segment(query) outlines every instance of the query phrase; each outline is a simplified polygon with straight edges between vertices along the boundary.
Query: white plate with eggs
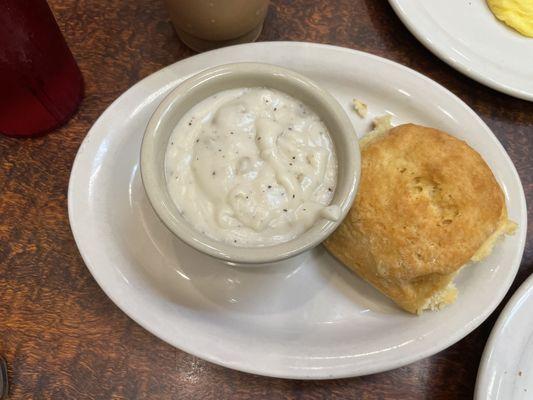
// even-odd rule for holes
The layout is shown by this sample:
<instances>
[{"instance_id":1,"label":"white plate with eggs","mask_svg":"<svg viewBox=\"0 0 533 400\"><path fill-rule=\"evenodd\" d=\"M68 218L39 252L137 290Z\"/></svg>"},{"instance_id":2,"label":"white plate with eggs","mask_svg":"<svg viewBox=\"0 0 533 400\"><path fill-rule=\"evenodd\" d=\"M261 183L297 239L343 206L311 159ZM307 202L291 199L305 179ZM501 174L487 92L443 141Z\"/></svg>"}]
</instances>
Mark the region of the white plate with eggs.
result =
<instances>
[{"instance_id":1,"label":"white plate with eggs","mask_svg":"<svg viewBox=\"0 0 533 400\"><path fill-rule=\"evenodd\" d=\"M91 129L80 148L73 167L69 189L69 215L73 233L84 261L103 290L124 312L153 334L174 346L204 359L234 369L269 376L303 379L323 379L363 375L392 369L434 354L459 340L481 324L503 298L516 274L524 248L526 229L526 209L523 189L514 166L502 146L486 125L469 107L443 87L414 71L388 60L354 50L318 44L286 42L266 42L230 47L198 55L176 63L144 79L119 97L102 115ZM294 70L312 79L335 97L349 116L359 136L368 131L373 117L387 113L393 117L393 123L413 122L441 129L464 139L483 156L493 171L505 194L510 218L519 224L515 236L499 243L491 256L463 271L457 280L460 295L456 303L439 312L428 312L419 317L407 314L332 258L321 246L312 250L303 264L253 269L233 268L198 253L174 237L157 218L148 201L139 175L139 157L141 142L148 120L167 93L185 79L204 69L218 65L246 61L270 63ZM369 115L363 119L352 110L353 97L364 100L369 105Z\"/></svg>"},{"instance_id":2,"label":"white plate with eggs","mask_svg":"<svg viewBox=\"0 0 533 400\"><path fill-rule=\"evenodd\" d=\"M490 9L485 0L388 0L398 16L415 37L432 52L455 69L489 87L512 96L531 101L533 100L533 38L524 36L497 19Z\"/></svg>"}]
</instances>

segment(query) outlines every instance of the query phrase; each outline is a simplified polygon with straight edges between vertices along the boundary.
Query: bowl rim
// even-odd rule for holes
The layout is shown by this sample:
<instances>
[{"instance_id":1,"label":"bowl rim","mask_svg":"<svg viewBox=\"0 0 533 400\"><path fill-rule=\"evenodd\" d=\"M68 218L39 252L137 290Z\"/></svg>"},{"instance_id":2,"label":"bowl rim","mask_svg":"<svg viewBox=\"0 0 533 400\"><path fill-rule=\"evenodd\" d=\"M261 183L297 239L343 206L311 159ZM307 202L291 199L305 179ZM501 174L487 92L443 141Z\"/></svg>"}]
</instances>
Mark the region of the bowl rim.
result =
<instances>
[{"instance_id":1,"label":"bowl rim","mask_svg":"<svg viewBox=\"0 0 533 400\"><path fill-rule=\"evenodd\" d=\"M335 98L309 78L289 69L270 64L251 62L241 62L220 65L206 69L186 79L169 92L153 113L146 127L142 141L140 155L140 175L146 194L155 213L165 226L179 239L196 250L230 264L237 265L244 264L254 266L277 262L293 257L318 245L332 233L346 216L354 200L359 182L361 166L359 145L354 127L345 112ZM344 174L350 189L341 202L340 218L336 221L327 221L322 218L322 229L313 231L313 227L291 240L268 246L233 246L224 242L212 239L198 231L182 217L171 211L174 204L169 208L165 202L163 193L166 189L166 185L162 189L158 182L158 172L154 155L156 150L155 141L163 120L168 117L175 104L189 97L207 85L215 85L222 80L234 74L257 76L266 79L274 77L280 80L290 81L321 104L322 113L328 113L341 128L333 133L328 129L335 148L341 137L352 145L353 151L348 152L353 170L351 174ZM266 86L258 83L257 87ZM234 87L251 87L250 85ZM336 188L339 186L338 176Z\"/></svg>"}]
</instances>

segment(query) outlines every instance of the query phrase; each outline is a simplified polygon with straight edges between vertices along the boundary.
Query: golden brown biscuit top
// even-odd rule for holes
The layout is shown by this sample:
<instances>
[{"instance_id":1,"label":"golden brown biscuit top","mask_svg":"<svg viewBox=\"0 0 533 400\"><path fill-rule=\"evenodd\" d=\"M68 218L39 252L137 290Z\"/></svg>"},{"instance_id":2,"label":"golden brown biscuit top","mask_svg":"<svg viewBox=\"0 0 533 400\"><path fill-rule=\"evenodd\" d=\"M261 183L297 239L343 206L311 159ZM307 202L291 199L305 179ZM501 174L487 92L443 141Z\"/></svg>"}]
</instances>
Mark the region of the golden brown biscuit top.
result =
<instances>
[{"instance_id":1,"label":"golden brown biscuit top","mask_svg":"<svg viewBox=\"0 0 533 400\"><path fill-rule=\"evenodd\" d=\"M376 138L365 145L362 150L362 168L358 194L354 204L344 223L351 225L368 239L370 253L375 256L379 275L396 279L409 280L431 273L446 274L452 273L468 262L489 235L494 232L506 214L503 194L490 169L478 153L462 141L435 129L409 124L392 128L387 135Z\"/></svg>"}]
</instances>

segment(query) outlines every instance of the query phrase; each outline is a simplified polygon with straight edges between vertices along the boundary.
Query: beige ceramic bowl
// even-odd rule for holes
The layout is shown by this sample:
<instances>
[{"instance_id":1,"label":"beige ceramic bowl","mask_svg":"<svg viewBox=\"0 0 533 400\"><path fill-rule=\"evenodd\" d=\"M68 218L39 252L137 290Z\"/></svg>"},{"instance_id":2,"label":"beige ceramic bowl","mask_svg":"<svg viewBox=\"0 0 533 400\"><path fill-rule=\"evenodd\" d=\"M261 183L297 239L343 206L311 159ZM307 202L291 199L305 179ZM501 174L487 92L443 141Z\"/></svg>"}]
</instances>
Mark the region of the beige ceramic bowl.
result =
<instances>
[{"instance_id":1,"label":"beige ceramic bowl","mask_svg":"<svg viewBox=\"0 0 533 400\"><path fill-rule=\"evenodd\" d=\"M335 99L309 79L290 70L272 65L255 63L240 63L224 65L206 70L186 80L173 90L158 107L152 116L146 129L141 150L141 173L144 186L149 199L155 211L164 224L181 240L201 252L229 263L253 265L257 266L281 261L297 255L316 246L332 233L346 215L354 199L359 179L360 167L360 154L356 135L348 117ZM337 184L332 203L340 206L341 214L339 221L334 222L323 219L319 220L308 230L294 239L287 242L271 246L255 247L238 247L211 239L199 232L181 216L167 190L164 165L166 150L170 135L178 122L187 111L204 99L220 91L243 87L268 87L282 91L303 102L317 113L329 130L335 149L338 162Z\"/></svg>"}]
</instances>

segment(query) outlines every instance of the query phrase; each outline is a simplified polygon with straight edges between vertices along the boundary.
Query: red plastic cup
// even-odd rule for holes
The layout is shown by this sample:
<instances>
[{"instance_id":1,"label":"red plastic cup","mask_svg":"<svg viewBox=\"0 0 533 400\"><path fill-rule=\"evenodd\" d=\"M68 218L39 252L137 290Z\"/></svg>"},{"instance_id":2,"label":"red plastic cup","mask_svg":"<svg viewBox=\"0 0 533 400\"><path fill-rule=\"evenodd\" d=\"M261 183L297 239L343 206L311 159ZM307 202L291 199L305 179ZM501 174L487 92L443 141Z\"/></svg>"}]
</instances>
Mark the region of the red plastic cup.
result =
<instances>
[{"instance_id":1,"label":"red plastic cup","mask_svg":"<svg viewBox=\"0 0 533 400\"><path fill-rule=\"evenodd\" d=\"M83 77L62 35L46 0L0 0L0 133L10 136L24 137L41 135L64 124L76 110L83 96Z\"/></svg>"}]
</instances>

